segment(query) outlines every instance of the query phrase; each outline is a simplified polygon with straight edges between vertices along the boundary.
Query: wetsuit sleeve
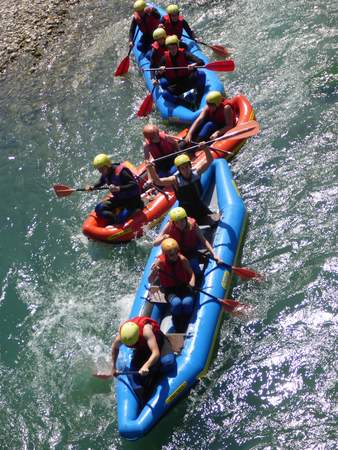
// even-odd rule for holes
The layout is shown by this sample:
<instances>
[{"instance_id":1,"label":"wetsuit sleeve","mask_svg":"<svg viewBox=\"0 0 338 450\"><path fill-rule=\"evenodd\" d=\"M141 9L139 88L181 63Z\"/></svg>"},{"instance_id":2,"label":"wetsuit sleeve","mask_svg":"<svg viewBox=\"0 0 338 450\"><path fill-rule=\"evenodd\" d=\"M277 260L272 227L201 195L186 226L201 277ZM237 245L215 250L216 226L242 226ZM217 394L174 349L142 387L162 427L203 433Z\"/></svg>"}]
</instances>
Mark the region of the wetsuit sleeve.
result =
<instances>
[{"instance_id":1,"label":"wetsuit sleeve","mask_svg":"<svg viewBox=\"0 0 338 450\"><path fill-rule=\"evenodd\" d=\"M135 34L135 32L137 24L135 18L133 18L130 26L129 35L129 40L132 41L133 41Z\"/></svg>"},{"instance_id":2,"label":"wetsuit sleeve","mask_svg":"<svg viewBox=\"0 0 338 450\"><path fill-rule=\"evenodd\" d=\"M93 188L94 186L94 190L95 189L102 186L106 184L104 177L101 176L98 182L94 184Z\"/></svg>"},{"instance_id":3,"label":"wetsuit sleeve","mask_svg":"<svg viewBox=\"0 0 338 450\"><path fill-rule=\"evenodd\" d=\"M185 55L186 57L189 62L193 63L197 63L197 65L203 65L205 64L204 61L197 57L193 54L187 51L186 50Z\"/></svg>"},{"instance_id":4,"label":"wetsuit sleeve","mask_svg":"<svg viewBox=\"0 0 338 450\"><path fill-rule=\"evenodd\" d=\"M138 186L137 182L132 174L129 169L125 168L124 167L120 173L121 185L118 187L120 187L120 191L126 191L135 187L136 186Z\"/></svg>"},{"instance_id":5,"label":"wetsuit sleeve","mask_svg":"<svg viewBox=\"0 0 338 450\"><path fill-rule=\"evenodd\" d=\"M186 32L187 34L190 38L194 39L194 34L190 27L185 19L183 19L183 28Z\"/></svg>"}]
</instances>

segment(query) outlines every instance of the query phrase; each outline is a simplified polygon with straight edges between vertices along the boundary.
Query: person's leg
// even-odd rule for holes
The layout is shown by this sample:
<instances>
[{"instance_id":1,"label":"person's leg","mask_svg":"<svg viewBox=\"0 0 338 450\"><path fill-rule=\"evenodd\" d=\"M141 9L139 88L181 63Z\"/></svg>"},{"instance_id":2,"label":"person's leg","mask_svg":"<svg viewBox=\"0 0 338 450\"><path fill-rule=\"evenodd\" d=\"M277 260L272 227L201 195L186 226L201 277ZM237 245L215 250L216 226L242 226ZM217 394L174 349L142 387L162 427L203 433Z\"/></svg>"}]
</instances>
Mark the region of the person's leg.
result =
<instances>
[{"instance_id":1,"label":"person's leg","mask_svg":"<svg viewBox=\"0 0 338 450\"><path fill-rule=\"evenodd\" d=\"M186 317L190 317L193 311L193 308L194 300L192 295L186 295L182 300L182 314Z\"/></svg>"},{"instance_id":2,"label":"person's leg","mask_svg":"<svg viewBox=\"0 0 338 450\"><path fill-rule=\"evenodd\" d=\"M119 205L116 204L112 199L108 199L101 202L95 207L95 211L98 217L102 218L106 220L110 223L116 223L116 217L115 210Z\"/></svg>"},{"instance_id":3,"label":"person's leg","mask_svg":"<svg viewBox=\"0 0 338 450\"><path fill-rule=\"evenodd\" d=\"M160 369L161 373L167 373L174 368L176 364L176 360L169 341L165 336L163 342L161 349L160 365Z\"/></svg>"},{"instance_id":4,"label":"person's leg","mask_svg":"<svg viewBox=\"0 0 338 450\"><path fill-rule=\"evenodd\" d=\"M160 85L163 91L162 94L163 98L168 102L176 104L178 100L178 98L177 96L173 94L173 89L172 85L170 85L168 80L164 77L163 77L161 78L160 79Z\"/></svg>"},{"instance_id":5,"label":"person's leg","mask_svg":"<svg viewBox=\"0 0 338 450\"><path fill-rule=\"evenodd\" d=\"M197 139L199 142L202 141L207 141L212 134L217 130L217 127L213 122L209 121L205 123L204 123L201 128L199 132L198 131Z\"/></svg>"}]
</instances>

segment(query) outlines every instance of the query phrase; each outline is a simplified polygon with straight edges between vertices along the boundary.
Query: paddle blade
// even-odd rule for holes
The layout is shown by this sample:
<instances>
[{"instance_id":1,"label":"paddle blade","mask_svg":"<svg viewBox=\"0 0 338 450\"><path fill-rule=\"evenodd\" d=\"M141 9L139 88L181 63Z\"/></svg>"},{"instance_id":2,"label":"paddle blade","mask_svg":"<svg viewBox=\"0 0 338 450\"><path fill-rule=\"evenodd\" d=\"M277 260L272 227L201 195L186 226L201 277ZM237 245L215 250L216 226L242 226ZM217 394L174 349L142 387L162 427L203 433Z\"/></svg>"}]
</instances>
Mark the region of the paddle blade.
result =
<instances>
[{"instance_id":1,"label":"paddle blade","mask_svg":"<svg viewBox=\"0 0 338 450\"><path fill-rule=\"evenodd\" d=\"M145 117L151 113L153 105L153 99L151 94L149 93L145 98L142 103L137 113L137 117Z\"/></svg>"},{"instance_id":2,"label":"paddle blade","mask_svg":"<svg viewBox=\"0 0 338 450\"><path fill-rule=\"evenodd\" d=\"M74 191L75 193L75 189L69 187L61 184L55 184L53 187L56 195L59 197L65 197L71 195Z\"/></svg>"},{"instance_id":3,"label":"paddle blade","mask_svg":"<svg viewBox=\"0 0 338 450\"><path fill-rule=\"evenodd\" d=\"M229 56L229 52L224 46L216 44L217 45L210 45L211 50L212 49L214 53L220 56L224 56L225 57Z\"/></svg>"},{"instance_id":4,"label":"paddle blade","mask_svg":"<svg viewBox=\"0 0 338 450\"><path fill-rule=\"evenodd\" d=\"M238 267L233 266L232 269L233 272L242 279L245 280L254 279L260 282L263 281L263 276L260 274L251 269Z\"/></svg>"},{"instance_id":5,"label":"paddle blade","mask_svg":"<svg viewBox=\"0 0 338 450\"><path fill-rule=\"evenodd\" d=\"M253 120L247 122L239 124L235 128L228 132L222 137L226 139L238 138L245 139L254 136L258 134L260 130L260 127L257 121Z\"/></svg>"},{"instance_id":6,"label":"paddle blade","mask_svg":"<svg viewBox=\"0 0 338 450\"><path fill-rule=\"evenodd\" d=\"M222 300L223 299L218 299L221 304L222 304L223 310L230 314L234 316L241 317L246 316L248 312L250 309L249 305L246 305L234 300L230 299L226 299Z\"/></svg>"},{"instance_id":7,"label":"paddle blade","mask_svg":"<svg viewBox=\"0 0 338 450\"><path fill-rule=\"evenodd\" d=\"M130 60L129 56L127 56L121 61L114 74L114 76L120 76L125 74L128 72L130 63Z\"/></svg>"},{"instance_id":8,"label":"paddle blade","mask_svg":"<svg viewBox=\"0 0 338 450\"><path fill-rule=\"evenodd\" d=\"M235 64L233 60L227 60L225 61L217 61L211 62L205 65L205 68L209 70L222 72L227 71L225 72L230 72L235 70Z\"/></svg>"}]
</instances>

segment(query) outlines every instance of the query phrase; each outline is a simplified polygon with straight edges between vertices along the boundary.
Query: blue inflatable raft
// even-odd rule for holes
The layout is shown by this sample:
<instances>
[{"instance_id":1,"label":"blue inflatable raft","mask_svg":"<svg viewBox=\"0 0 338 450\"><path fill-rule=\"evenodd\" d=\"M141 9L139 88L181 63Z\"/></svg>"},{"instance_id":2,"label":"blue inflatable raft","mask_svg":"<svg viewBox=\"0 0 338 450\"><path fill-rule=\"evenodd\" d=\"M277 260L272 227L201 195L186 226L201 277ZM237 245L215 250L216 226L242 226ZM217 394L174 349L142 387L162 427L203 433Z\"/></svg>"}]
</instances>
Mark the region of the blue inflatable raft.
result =
<instances>
[{"instance_id":1,"label":"blue inflatable raft","mask_svg":"<svg viewBox=\"0 0 338 450\"><path fill-rule=\"evenodd\" d=\"M121 435L130 440L138 439L150 430L156 423L179 399L188 394L190 389L208 370L223 314L223 310L220 302L213 300L205 294L199 293L196 298L194 312L190 320L184 339L182 351L176 356L177 370L173 373L160 378L145 405L141 408L126 375L119 376L116 382L116 391L118 411L118 428ZM221 217L218 227L211 237L206 237L211 241L216 252L226 264L233 265L238 257L246 221L246 210L226 161L222 159L214 160L210 167L202 176L202 182L205 199L212 209L217 209ZM147 280L154 260L161 251L159 247L154 247L151 252L135 298L130 317L141 316L149 316L161 323L161 328L164 333L169 333L173 331L171 317L167 305L150 303L144 299L148 296ZM217 266L212 260L208 260L204 269L204 277L200 287L205 291L219 298L226 298L230 287L231 273ZM122 345L118 360L118 367L121 371L129 366L132 354L132 350ZM162 225L168 221L168 215Z\"/></svg>"},{"instance_id":2,"label":"blue inflatable raft","mask_svg":"<svg viewBox=\"0 0 338 450\"><path fill-rule=\"evenodd\" d=\"M205 93L200 103L200 107L195 111L183 106L174 104L164 100L162 96L163 91L161 87L156 87L153 92L152 96L158 110L162 118L174 123L191 124L198 116L206 103L205 98L208 92L216 90L224 94L224 88L216 73L205 69L206 76ZM141 71L150 68L150 61L136 48L142 35L142 33L137 26L135 33L136 37L133 52L138 65ZM205 62L206 65L209 61L208 58L204 55L197 43L188 38L188 37L184 31L181 41L185 43L188 47L188 51L192 53ZM147 88L151 93L154 87L151 80L151 74L148 70L142 73L146 83ZM162 16L166 14L165 10L155 5L151 6L155 6Z\"/></svg>"}]
</instances>

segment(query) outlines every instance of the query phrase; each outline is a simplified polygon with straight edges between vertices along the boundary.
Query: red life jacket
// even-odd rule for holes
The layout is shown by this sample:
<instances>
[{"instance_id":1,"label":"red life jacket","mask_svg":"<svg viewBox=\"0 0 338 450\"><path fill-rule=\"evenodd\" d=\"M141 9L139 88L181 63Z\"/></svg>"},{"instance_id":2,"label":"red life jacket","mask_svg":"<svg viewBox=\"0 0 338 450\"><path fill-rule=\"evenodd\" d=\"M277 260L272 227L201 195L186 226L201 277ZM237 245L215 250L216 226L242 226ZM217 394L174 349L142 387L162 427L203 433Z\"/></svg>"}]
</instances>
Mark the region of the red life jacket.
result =
<instances>
[{"instance_id":1,"label":"red life jacket","mask_svg":"<svg viewBox=\"0 0 338 450\"><path fill-rule=\"evenodd\" d=\"M187 218L188 222L187 227L183 230L181 230L175 225L173 221L170 221L169 224L170 224L167 232L171 238L175 239L178 243L182 254L187 257L191 256L196 250L200 240L197 234L197 223L195 219L189 217Z\"/></svg>"},{"instance_id":2,"label":"red life jacket","mask_svg":"<svg viewBox=\"0 0 338 450\"><path fill-rule=\"evenodd\" d=\"M159 66L159 64L166 50L166 46L165 45L161 46L159 45L158 41L154 41L151 45L155 52L155 56L153 59L153 63L157 66Z\"/></svg>"},{"instance_id":3,"label":"red life jacket","mask_svg":"<svg viewBox=\"0 0 338 450\"><path fill-rule=\"evenodd\" d=\"M150 153L154 159L173 153L176 149L175 145L167 140L165 132L161 131L159 133L160 138L160 142L158 143L153 143L146 139L147 147Z\"/></svg>"},{"instance_id":4,"label":"red life jacket","mask_svg":"<svg viewBox=\"0 0 338 450\"><path fill-rule=\"evenodd\" d=\"M161 337L162 333L159 324L154 320L149 317L134 317L136 318L129 319L121 325L120 329L124 324L128 322L132 322L138 325L139 327L139 338L135 345L129 345L128 347L137 349L138 350L142 349L143 347L147 347L147 344L143 334L144 325L149 324L152 326L152 330L155 336L157 341Z\"/></svg>"},{"instance_id":5,"label":"red life jacket","mask_svg":"<svg viewBox=\"0 0 338 450\"><path fill-rule=\"evenodd\" d=\"M170 17L171 16L168 15L164 16L162 21L164 25L165 30L168 36L169 35L175 35L180 39L182 35L183 31L183 16L179 16L177 22L172 22Z\"/></svg>"},{"instance_id":6,"label":"red life jacket","mask_svg":"<svg viewBox=\"0 0 338 450\"><path fill-rule=\"evenodd\" d=\"M151 35L152 36L153 31L157 28L160 22L160 19L152 15L152 8L149 13L145 13L143 17L136 11L132 14L139 28L143 34Z\"/></svg>"},{"instance_id":7,"label":"red life jacket","mask_svg":"<svg viewBox=\"0 0 338 450\"><path fill-rule=\"evenodd\" d=\"M207 113L208 119L217 125L222 127L226 125L225 121L225 117L224 110L225 106L228 105L232 108L231 104L228 100L224 99L217 108L213 111L207 110ZM232 127L235 126L235 116L232 109Z\"/></svg>"},{"instance_id":8,"label":"red life jacket","mask_svg":"<svg viewBox=\"0 0 338 450\"><path fill-rule=\"evenodd\" d=\"M169 68L170 67L177 67L188 66L189 63L185 55L185 50L182 48L178 48L178 52L176 56L176 63L174 66L171 55L169 51L165 51L164 55L165 57L165 67ZM165 77L169 79L175 79L179 77L185 77L189 75L189 73L188 69L180 69L178 70L169 70L165 72Z\"/></svg>"},{"instance_id":9,"label":"red life jacket","mask_svg":"<svg viewBox=\"0 0 338 450\"><path fill-rule=\"evenodd\" d=\"M179 287L188 285L191 278L191 276L187 271L183 264L183 256L179 254L179 259L174 262L169 262L167 258L163 254L158 257L160 270L159 271L160 284L162 288Z\"/></svg>"}]
</instances>

